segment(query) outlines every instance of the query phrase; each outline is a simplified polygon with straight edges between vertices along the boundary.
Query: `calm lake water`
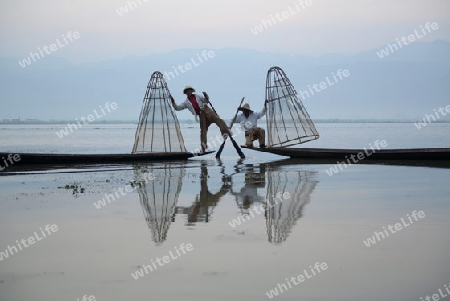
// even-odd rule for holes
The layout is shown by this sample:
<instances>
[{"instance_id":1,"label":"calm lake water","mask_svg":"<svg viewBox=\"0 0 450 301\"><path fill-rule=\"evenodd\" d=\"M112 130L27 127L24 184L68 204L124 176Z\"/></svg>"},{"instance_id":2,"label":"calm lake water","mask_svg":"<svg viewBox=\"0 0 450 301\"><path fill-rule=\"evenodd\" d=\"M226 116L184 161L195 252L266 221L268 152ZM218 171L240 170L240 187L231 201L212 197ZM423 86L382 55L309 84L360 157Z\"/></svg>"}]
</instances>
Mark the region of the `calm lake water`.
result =
<instances>
[{"instance_id":1,"label":"calm lake water","mask_svg":"<svg viewBox=\"0 0 450 301\"><path fill-rule=\"evenodd\" d=\"M247 159L241 160L228 142L219 162L212 156L199 157L183 162L175 162L79 167L0 173L0 300L82 300L83 296L94 296L98 300L271 300L309 300L415 300L443 292L450 283L450 264L448 260L450 245L450 168L357 164L331 176L325 172L333 164L309 164L269 154L246 150ZM0 125L0 152L98 153L130 153L136 125L124 125L89 125L61 139L55 134L62 125ZM431 124L419 130L412 124L344 124L316 124L321 138L304 147L364 148L378 140L386 140L389 148L450 147L450 124ZM192 150L198 147L198 124L187 124L182 126L187 149ZM219 130L211 125L210 135L215 137ZM45 225L56 225L58 231L46 230ZM235 139L243 144L243 134Z\"/></svg>"}]
</instances>

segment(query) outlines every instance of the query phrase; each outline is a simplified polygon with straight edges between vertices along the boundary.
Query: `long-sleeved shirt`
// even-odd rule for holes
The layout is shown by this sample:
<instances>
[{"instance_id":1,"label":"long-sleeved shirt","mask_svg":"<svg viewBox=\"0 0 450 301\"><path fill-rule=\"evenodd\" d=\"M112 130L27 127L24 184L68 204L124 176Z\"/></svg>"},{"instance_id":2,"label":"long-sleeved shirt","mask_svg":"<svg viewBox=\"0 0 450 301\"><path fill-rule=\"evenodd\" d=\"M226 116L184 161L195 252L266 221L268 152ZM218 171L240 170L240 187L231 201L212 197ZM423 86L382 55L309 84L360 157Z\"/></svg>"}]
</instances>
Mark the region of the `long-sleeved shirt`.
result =
<instances>
[{"instance_id":1,"label":"long-sleeved shirt","mask_svg":"<svg viewBox=\"0 0 450 301\"><path fill-rule=\"evenodd\" d=\"M193 115L196 115L196 112L194 108L188 98L186 98L186 100L179 105L178 105L175 103L173 103L174 109L178 111L183 110L187 108ZM205 99L203 95L193 93L193 95L195 95L197 103L201 109L208 103L206 99Z\"/></svg>"},{"instance_id":2,"label":"long-sleeved shirt","mask_svg":"<svg viewBox=\"0 0 450 301\"><path fill-rule=\"evenodd\" d=\"M265 115L266 111L266 110L265 106L262 111L258 113L252 112L251 111L248 117L246 117L243 113L238 116L234 122L235 123L240 123L241 127L246 131L252 130L253 129L257 127L257 120L261 118Z\"/></svg>"}]
</instances>

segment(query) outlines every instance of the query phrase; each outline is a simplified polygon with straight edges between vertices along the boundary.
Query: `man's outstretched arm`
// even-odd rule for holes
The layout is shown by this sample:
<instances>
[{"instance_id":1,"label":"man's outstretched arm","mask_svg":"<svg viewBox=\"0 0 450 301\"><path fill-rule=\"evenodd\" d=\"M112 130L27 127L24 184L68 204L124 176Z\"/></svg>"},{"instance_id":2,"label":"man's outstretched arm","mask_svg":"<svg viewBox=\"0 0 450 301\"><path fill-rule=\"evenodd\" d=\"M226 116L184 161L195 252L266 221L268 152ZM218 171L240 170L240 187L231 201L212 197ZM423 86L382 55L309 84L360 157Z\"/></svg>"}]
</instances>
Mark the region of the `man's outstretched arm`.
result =
<instances>
[{"instance_id":1,"label":"man's outstretched arm","mask_svg":"<svg viewBox=\"0 0 450 301\"><path fill-rule=\"evenodd\" d=\"M209 100L209 95L205 92L203 90L202 94L203 92L203 97L202 101L204 101L206 103L210 103Z\"/></svg>"},{"instance_id":2,"label":"man's outstretched arm","mask_svg":"<svg viewBox=\"0 0 450 301\"><path fill-rule=\"evenodd\" d=\"M259 119L263 117L266 113L267 109L266 105L267 101L266 101L264 105L264 107L261 112L260 111L257 115L257 119Z\"/></svg>"},{"instance_id":3,"label":"man's outstretched arm","mask_svg":"<svg viewBox=\"0 0 450 301\"><path fill-rule=\"evenodd\" d=\"M177 105L175 102L175 100L171 94L170 96L171 102L175 110L178 111L182 110L187 108L187 106L185 102L181 103L183 104Z\"/></svg>"}]
</instances>

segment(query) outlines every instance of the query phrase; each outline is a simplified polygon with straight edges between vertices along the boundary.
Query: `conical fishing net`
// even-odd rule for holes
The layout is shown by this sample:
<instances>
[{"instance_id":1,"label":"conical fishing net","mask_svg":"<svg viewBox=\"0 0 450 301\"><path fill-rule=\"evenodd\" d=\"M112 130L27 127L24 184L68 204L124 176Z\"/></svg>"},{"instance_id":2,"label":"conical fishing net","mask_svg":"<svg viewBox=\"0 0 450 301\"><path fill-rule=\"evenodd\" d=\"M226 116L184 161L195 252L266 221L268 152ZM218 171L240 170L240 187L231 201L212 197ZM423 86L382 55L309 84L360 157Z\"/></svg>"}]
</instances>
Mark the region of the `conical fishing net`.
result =
<instances>
[{"instance_id":1,"label":"conical fishing net","mask_svg":"<svg viewBox=\"0 0 450 301\"><path fill-rule=\"evenodd\" d=\"M267 125L268 147L284 147L307 142L313 140L318 139L319 135L316 129L293 86L282 69L278 67L273 67L268 70L266 85L267 115Z\"/></svg>"},{"instance_id":2,"label":"conical fishing net","mask_svg":"<svg viewBox=\"0 0 450 301\"><path fill-rule=\"evenodd\" d=\"M148 84L146 93L143 101L143 105L140 116L135 136L135 142L133 148L132 153L167 152L186 152L183 138L177 118L170 103L170 93L162 74L156 70L152 75Z\"/></svg>"}]
</instances>

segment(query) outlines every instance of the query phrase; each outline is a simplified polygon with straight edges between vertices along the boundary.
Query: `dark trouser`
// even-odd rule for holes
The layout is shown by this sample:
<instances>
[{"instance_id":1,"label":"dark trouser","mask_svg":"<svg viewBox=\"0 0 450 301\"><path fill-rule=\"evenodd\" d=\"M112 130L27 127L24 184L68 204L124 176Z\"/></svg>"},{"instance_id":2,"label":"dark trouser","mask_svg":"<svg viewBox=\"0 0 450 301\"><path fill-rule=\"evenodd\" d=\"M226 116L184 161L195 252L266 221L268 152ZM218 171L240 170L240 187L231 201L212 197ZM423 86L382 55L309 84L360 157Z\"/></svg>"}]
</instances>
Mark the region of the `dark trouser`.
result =
<instances>
[{"instance_id":1,"label":"dark trouser","mask_svg":"<svg viewBox=\"0 0 450 301\"><path fill-rule=\"evenodd\" d=\"M265 144L265 130L261 128L257 127L253 129L245 132L246 143L244 144L248 147L254 146L253 145L253 141L258 140L259 140L259 142L260 146Z\"/></svg>"},{"instance_id":2,"label":"dark trouser","mask_svg":"<svg viewBox=\"0 0 450 301\"><path fill-rule=\"evenodd\" d=\"M214 122L220 129L222 136L227 135L231 136L231 132L225 122L212 110L208 106L204 106L200 113L200 129L201 149L204 150L207 148L207 135L209 126Z\"/></svg>"}]
</instances>

